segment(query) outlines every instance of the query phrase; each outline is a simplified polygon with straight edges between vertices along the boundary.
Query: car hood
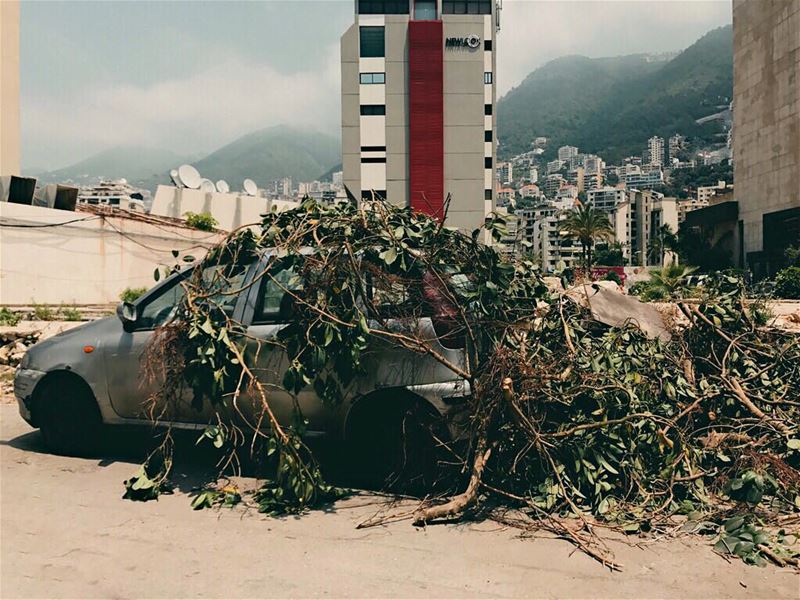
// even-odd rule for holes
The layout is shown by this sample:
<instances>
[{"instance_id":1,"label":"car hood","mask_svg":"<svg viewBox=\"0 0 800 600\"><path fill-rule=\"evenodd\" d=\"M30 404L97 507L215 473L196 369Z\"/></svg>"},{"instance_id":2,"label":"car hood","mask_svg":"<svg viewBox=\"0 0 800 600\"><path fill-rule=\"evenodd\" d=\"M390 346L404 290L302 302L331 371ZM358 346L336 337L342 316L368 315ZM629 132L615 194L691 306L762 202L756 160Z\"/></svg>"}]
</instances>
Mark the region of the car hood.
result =
<instances>
[{"instance_id":1,"label":"car hood","mask_svg":"<svg viewBox=\"0 0 800 600\"><path fill-rule=\"evenodd\" d=\"M110 316L105 318L85 323L77 327L64 331L35 344L28 349L28 352L34 355L44 352L57 345L65 342L86 345L99 345L99 341L107 334L112 332L121 330L122 324L116 316Z\"/></svg>"}]
</instances>

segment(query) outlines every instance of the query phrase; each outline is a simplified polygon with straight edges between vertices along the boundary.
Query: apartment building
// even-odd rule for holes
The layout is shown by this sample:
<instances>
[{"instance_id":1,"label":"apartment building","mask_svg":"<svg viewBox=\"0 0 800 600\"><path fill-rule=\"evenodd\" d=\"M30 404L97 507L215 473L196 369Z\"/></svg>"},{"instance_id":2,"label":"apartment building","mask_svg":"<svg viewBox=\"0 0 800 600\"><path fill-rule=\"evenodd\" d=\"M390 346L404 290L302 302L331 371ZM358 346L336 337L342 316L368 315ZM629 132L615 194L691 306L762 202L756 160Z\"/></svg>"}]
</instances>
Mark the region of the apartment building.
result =
<instances>
[{"instance_id":1,"label":"apartment building","mask_svg":"<svg viewBox=\"0 0 800 600\"><path fill-rule=\"evenodd\" d=\"M447 195L453 196L447 215L447 224L469 231L482 224L486 215L494 209L494 186L496 143L495 104L495 36L498 26L498 8L495 0L355 0L355 21L341 38L342 96L342 138L344 183L356 197L368 197L372 191L401 206L409 206L442 219Z\"/></svg>"}]
</instances>

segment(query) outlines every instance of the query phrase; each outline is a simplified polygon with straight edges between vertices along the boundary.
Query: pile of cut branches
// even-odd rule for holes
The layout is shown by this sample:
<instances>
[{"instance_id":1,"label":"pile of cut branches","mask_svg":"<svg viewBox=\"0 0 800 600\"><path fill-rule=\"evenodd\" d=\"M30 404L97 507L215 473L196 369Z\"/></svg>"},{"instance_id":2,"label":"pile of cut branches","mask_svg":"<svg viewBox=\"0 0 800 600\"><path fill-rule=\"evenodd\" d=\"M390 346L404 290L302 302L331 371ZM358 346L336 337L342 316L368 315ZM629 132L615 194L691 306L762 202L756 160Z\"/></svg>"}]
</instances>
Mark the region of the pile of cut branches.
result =
<instances>
[{"instance_id":1,"label":"pile of cut branches","mask_svg":"<svg viewBox=\"0 0 800 600\"><path fill-rule=\"evenodd\" d=\"M367 368L367 356L374 345L425 355L468 383L472 392L462 495L423 502L413 518L418 525L474 511L549 528L613 567L610 557L592 541L592 526L603 525L634 533L666 526L675 514L688 514L693 522L722 524L718 549L750 561L797 562L785 529L800 520L800 339L759 325L746 308L742 281L723 274L708 280L701 303L679 306L691 323L666 342L649 338L633 324L613 329L592 319L591 312L565 296L550 294L531 261L510 262L482 240L504 235L503 219L493 217L469 236L447 228L433 218L377 201L327 207L308 200L297 209L265 215L260 228L235 232L199 264L185 283L186 295L177 318L162 327L150 349L149 374L164 382L158 400L182 401L188 390L198 411L210 405L217 419L204 436L230 451L224 467L235 464L238 451L263 452L277 474L262 487L257 498L264 512L298 511L330 501L340 492L326 483L315 458L302 439L305 420L297 403L293 423L280 422L271 406L272 389L259 377L258 358L265 345L275 345L289 356L280 391L296 395L309 387L325 402L335 405L350 396ZM250 286L269 281L281 291L293 317L273 340L256 339L224 309L225 299L243 292L237 275L264 254L269 258ZM464 359L454 362L436 349L442 346L421 334L420 320L430 319L464 348ZM781 545L759 528L774 525L784 531ZM261 408L255 420L240 408L245 399Z\"/></svg>"}]
</instances>

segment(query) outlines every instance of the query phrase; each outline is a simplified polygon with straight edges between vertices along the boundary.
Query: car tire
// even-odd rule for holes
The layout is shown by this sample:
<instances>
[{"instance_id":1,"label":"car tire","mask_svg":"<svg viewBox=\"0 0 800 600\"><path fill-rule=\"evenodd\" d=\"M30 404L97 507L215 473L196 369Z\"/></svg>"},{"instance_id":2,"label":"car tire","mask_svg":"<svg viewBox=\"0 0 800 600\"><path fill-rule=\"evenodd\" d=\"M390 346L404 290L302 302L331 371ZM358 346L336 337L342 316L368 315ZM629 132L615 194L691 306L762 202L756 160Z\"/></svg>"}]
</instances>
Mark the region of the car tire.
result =
<instances>
[{"instance_id":1,"label":"car tire","mask_svg":"<svg viewBox=\"0 0 800 600\"><path fill-rule=\"evenodd\" d=\"M448 442L449 435L442 417L432 408L419 401L400 401L386 407L382 399L378 399L359 415L351 441L350 462L351 472L358 484L391 492L423 495L442 490L449 480L446 466L448 451L441 445Z\"/></svg>"},{"instance_id":2,"label":"car tire","mask_svg":"<svg viewBox=\"0 0 800 600\"><path fill-rule=\"evenodd\" d=\"M36 418L47 448L57 454L72 456L86 456L97 450L100 445L100 439L102 431L102 420L97 404L91 391L84 382L62 378L55 378L44 382L44 387L37 395Z\"/></svg>"}]
</instances>

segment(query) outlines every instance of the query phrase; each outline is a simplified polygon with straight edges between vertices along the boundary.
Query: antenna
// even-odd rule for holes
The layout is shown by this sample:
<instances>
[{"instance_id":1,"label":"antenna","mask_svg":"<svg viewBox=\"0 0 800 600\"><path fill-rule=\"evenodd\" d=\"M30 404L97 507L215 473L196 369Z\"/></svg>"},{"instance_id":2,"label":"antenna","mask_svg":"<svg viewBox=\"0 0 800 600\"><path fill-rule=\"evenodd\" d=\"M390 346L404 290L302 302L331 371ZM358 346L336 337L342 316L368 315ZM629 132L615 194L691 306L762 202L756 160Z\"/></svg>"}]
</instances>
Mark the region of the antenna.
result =
<instances>
[{"instance_id":1,"label":"antenna","mask_svg":"<svg viewBox=\"0 0 800 600\"><path fill-rule=\"evenodd\" d=\"M197 169L190 165L185 164L178 167L178 175L182 183L187 187L193 189L198 189L203 181Z\"/></svg>"},{"instance_id":2,"label":"antenna","mask_svg":"<svg viewBox=\"0 0 800 600\"><path fill-rule=\"evenodd\" d=\"M221 179L216 182L216 188L218 192L223 193L228 193L230 190L229 184L224 180Z\"/></svg>"},{"instance_id":3,"label":"antenna","mask_svg":"<svg viewBox=\"0 0 800 600\"><path fill-rule=\"evenodd\" d=\"M245 193L251 196L256 196L258 191L257 186L253 180L248 178L243 181L243 188Z\"/></svg>"}]
</instances>

